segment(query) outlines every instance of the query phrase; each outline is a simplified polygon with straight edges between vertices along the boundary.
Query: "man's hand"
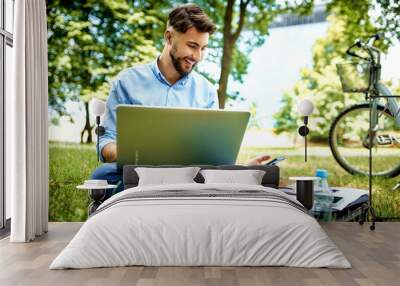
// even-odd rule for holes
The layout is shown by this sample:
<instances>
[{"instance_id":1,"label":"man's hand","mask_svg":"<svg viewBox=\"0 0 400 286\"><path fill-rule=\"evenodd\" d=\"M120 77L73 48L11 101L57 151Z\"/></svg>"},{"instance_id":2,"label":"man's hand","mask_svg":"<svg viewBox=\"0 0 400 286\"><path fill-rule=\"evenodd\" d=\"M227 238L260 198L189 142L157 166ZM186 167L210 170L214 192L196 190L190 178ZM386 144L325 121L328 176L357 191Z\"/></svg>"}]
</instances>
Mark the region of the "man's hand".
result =
<instances>
[{"instance_id":1,"label":"man's hand","mask_svg":"<svg viewBox=\"0 0 400 286\"><path fill-rule=\"evenodd\" d=\"M104 147L102 150L102 155L104 159L105 162L115 162L117 158L117 148L116 143L112 142L104 146Z\"/></svg>"},{"instance_id":2,"label":"man's hand","mask_svg":"<svg viewBox=\"0 0 400 286\"><path fill-rule=\"evenodd\" d=\"M263 162L271 159L271 156L266 154L261 154L263 155L260 155L254 158L247 162L247 165L251 166L252 165L259 165L263 164Z\"/></svg>"}]
</instances>

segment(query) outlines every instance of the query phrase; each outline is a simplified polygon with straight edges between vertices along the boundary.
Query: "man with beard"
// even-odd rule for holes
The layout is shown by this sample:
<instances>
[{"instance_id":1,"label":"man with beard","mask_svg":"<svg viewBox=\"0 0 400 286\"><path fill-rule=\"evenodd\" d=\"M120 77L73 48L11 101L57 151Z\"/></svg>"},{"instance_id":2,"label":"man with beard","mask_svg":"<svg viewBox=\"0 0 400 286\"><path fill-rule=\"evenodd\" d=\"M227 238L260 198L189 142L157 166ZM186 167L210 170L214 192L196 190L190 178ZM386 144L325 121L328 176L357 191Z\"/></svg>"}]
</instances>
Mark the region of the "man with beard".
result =
<instances>
[{"instance_id":1,"label":"man with beard","mask_svg":"<svg viewBox=\"0 0 400 286\"><path fill-rule=\"evenodd\" d=\"M216 90L208 80L193 70L194 66L203 59L208 44L209 36L215 32L215 26L199 6L192 4L187 4L176 8L169 14L167 28L164 34L165 44L163 51L154 62L135 66L122 71L112 85L106 107L106 112L104 120L105 134L100 137L100 157L105 164L96 169L92 175L92 179L102 179L118 186L114 192L119 192L123 190L122 179L122 170L118 169L115 162L117 158L116 135L116 105L121 104L132 104L136 105L205 108L218 108L218 98ZM267 155L262 155L255 158L247 164L251 165L260 164L271 157ZM112 192L106 193L106 198L110 197Z\"/></svg>"}]
</instances>

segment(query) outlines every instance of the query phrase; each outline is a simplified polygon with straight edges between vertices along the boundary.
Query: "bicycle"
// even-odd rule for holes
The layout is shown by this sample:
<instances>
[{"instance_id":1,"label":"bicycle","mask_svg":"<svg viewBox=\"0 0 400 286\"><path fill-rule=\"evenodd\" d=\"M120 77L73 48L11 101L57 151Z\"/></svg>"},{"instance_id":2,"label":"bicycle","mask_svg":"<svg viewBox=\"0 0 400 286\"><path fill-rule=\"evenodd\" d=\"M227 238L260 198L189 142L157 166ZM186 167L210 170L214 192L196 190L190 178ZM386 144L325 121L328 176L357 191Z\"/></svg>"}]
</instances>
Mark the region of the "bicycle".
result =
<instances>
[{"instance_id":1,"label":"bicycle","mask_svg":"<svg viewBox=\"0 0 400 286\"><path fill-rule=\"evenodd\" d=\"M357 41L347 49L346 54L359 60L336 65L343 92L360 92L365 94L366 102L353 105L345 109L334 119L329 132L329 143L332 154L341 167L351 174L369 175L369 166L368 162L370 149L374 160L374 165L371 171L371 176L379 176L394 177L400 174L400 108L397 103L396 98L386 86L380 82L381 76L381 51L372 45L382 37L377 34L370 37L365 42ZM353 52L356 47L367 55ZM386 104L381 104L381 99L386 100ZM370 123L372 128L369 133Z\"/></svg>"}]
</instances>

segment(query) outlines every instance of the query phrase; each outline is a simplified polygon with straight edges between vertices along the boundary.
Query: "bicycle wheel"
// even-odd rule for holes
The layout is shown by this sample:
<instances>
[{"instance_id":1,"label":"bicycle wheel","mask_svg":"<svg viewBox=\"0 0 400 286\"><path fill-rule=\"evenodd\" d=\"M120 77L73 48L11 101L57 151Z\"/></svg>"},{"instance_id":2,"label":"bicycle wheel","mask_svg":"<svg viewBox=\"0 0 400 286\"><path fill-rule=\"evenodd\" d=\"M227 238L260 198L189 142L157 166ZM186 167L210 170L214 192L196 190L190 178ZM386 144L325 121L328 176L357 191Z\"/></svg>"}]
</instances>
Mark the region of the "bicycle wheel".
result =
<instances>
[{"instance_id":1,"label":"bicycle wheel","mask_svg":"<svg viewBox=\"0 0 400 286\"><path fill-rule=\"evenodd\" d=\"M332 124L329 135L329 143L331 151L336 161L347 171L352 174L356 174L369 175L369 138L368 134L369 126L369 104L365 103L352 106L339 114ZM382 106L378 106L379 117L377 130L373 135L372 154L373 158L372 171L372 175L377 176L381 176L394 177L400 173L400 131L396 126L394 118L391 113Z\"/></svg>"}]
</instances>

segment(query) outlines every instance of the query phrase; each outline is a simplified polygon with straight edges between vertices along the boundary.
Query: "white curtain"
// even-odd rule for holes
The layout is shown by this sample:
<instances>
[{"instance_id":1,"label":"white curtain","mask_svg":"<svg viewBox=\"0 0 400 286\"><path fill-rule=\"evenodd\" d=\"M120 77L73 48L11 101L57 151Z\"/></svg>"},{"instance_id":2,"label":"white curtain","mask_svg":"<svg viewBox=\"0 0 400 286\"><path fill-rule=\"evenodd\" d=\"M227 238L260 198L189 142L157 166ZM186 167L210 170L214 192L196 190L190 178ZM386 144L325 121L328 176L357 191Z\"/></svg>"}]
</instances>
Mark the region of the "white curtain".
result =
<instances>
[{"instance_id":1,"label":"white curtain","mask_svg":"<svg viewBox=\"0 0 400 286\"><path fill-rule=\"evenodd\" d=\"M28 242L47 232L48 227L48 98L47 41L47 29L45 0L16 0L15 4L14 33L14 58L15 62L13 76L13 94L10 99L9 108L6 114L7 130L6 151L7 149L6 163L9 168L7 175L8 182L7 187L11 187L11 231L10 242Z\"/></svg>"}]
</instances>

